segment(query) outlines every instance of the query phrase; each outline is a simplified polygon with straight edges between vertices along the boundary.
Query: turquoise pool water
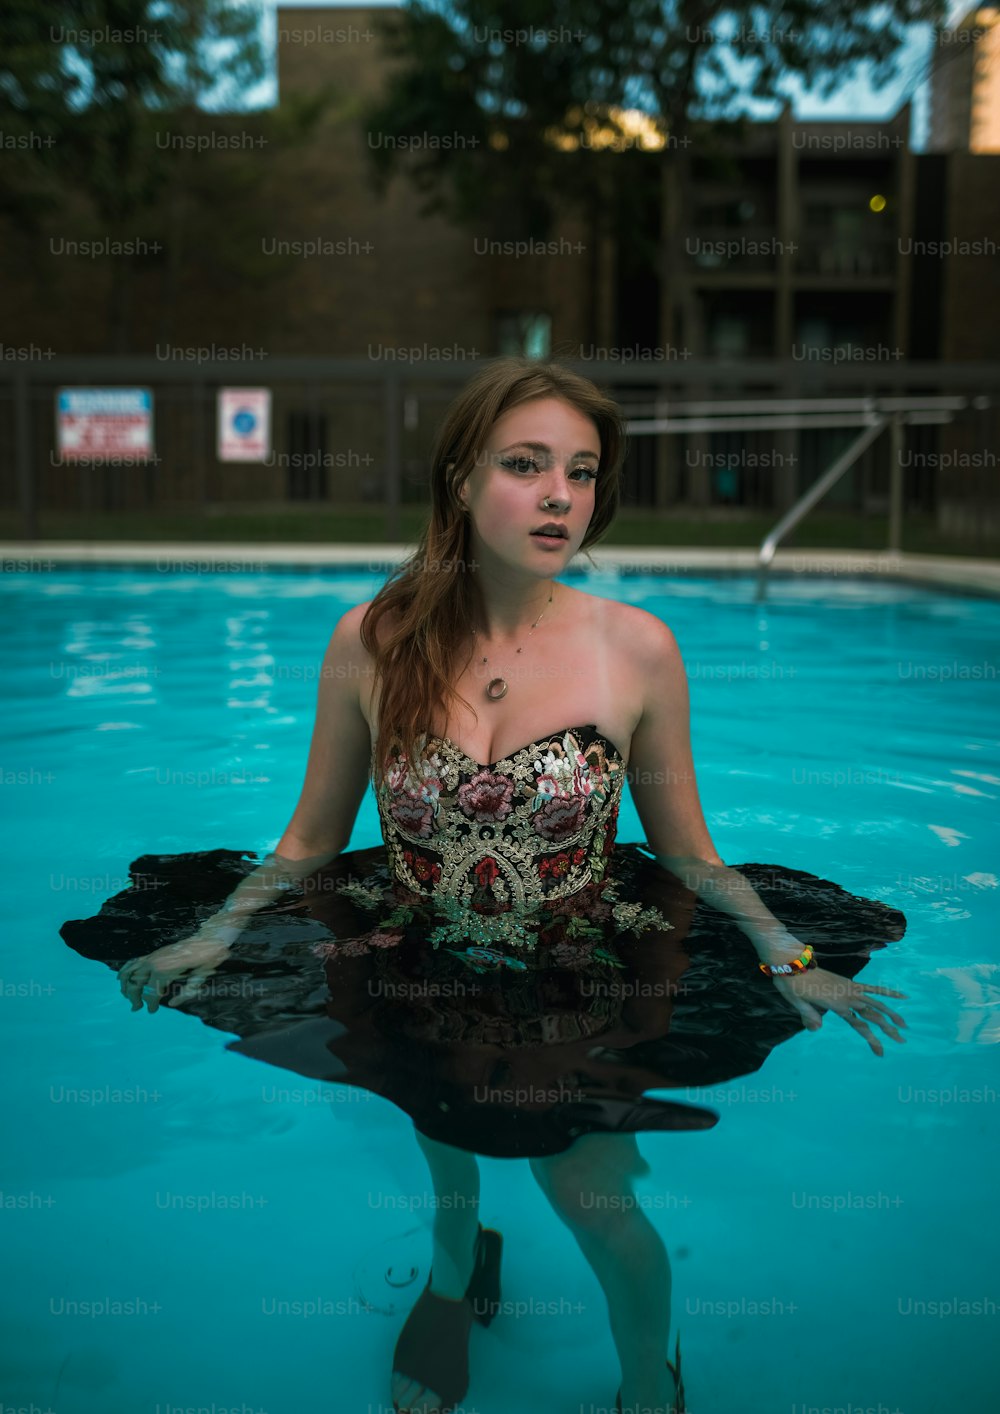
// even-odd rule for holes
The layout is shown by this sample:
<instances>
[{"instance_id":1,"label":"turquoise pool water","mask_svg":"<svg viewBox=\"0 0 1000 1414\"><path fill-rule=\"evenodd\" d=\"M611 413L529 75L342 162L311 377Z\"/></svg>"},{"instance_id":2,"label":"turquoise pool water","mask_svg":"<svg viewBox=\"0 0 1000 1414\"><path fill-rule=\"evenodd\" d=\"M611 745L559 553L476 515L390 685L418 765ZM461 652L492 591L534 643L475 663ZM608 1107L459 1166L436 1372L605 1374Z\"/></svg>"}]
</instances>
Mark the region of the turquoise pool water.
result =
<instances>
[{"instance_id":1,"label":"turquoise pool water","mask_svg":"<svg viewBox=\"0 0 1000 1414\"><path fill-rule=\"evenodd\" d=\"M2 726L9 899L2 971L5 1148L2 1209L7 1267L0 1404L71 1414L354 1410L390 1414L389 1364L400 1321L426 1279L432 1189L408 1119L385 1100L267 1069L223 1049L227 1036L173 1010L131 1013L112 971L69 950L57 931L126 885L128 864L141 853L274 846L299 796L322 652L339 613L376 591L376 576L325 571L185 574L138 566L2 576L7 697ZM997 1243L992 1212L997 1163L1000 819L1000 603L869 580L776 578L764 606L745 577L673 579L605 573L572 578L592 592L638 603L671 623L689 665L695 762L711 835L726 862L778 861L901 907L909 921L904 941L874 958L860 979L902 989L908 1041L879 1057L838 1017L774 1050L760 1071L728 1086L673 1095L714 1105L723 1117L711 1132L640 1135L652 1172L635 1190L669 1249L691 1414L805 1414L822 1409L883 1414L991 1414L996 1405ZM467 1410L598 1413L613 1404L618 1372L602 1294L567 1230L556 1222L524 1162L483 1159L483 1219L505 1231L504 1298L524 1304L473 1336ZM350 847L379 842L375 801L368 793ZM626 796L617 837L640 840L643 832ZM419 1270L393 1296L383 1273L406 1271L411 1257Z\"/></svg>"}]
</instances>

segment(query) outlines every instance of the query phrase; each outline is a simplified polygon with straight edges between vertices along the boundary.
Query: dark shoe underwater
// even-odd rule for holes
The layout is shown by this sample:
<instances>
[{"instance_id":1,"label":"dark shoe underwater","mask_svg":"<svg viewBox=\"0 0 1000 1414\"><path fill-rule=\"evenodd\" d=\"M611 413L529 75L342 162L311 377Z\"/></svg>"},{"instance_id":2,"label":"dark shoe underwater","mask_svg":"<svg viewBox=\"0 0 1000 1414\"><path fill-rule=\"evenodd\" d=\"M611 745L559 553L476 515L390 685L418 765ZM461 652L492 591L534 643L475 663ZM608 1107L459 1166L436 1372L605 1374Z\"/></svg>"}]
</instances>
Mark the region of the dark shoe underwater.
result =
<instances>
[{"instance_id":1,"label":"dark shoe underwater","mask_svg":"<svg viewBox=\"0 0 1000 1414\"><path fill-rule=\"evenodd\" d=\"M393 1372L417 1382L440 1399L439 1414L446 1414L464 1398L469 1382L468 1341L473 1319L488 1327L499 1309L502 1234L479 1224L473 1270L464 1298L457 1299L442 1297L430 1290L431 1277L401 1330L394 1353ZM400 1414L402 1408L393 1398L393 1408Z\"/></svg>"},{"instance_id":2,"label":"dark shoe underwater","mask_svg":"<svg viewBox=\"0 0 1000 1414\"><path fill-rule=\"evenodd\" d=\"M666 1361L667 1366L674 1378L676 1389L676 1397L671 1409L671 1414L687 1414L681 1367L680 1341L678 1331L675 1350L675 1362ZM616 1399L615 1414L621 1414L621 1390L619 1389Z\"/></svg>"}]
</instances>

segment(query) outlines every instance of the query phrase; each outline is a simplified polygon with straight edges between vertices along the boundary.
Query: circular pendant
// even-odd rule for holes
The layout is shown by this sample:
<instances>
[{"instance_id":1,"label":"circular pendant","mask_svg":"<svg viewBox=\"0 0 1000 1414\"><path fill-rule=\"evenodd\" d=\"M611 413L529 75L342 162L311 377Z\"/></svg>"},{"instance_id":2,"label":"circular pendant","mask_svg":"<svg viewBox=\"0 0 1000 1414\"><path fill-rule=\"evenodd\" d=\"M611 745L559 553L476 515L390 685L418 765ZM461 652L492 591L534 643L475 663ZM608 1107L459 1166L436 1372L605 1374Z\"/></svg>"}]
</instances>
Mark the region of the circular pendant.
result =
<instances>
[{"instance_id":1,"label":"circular pendant","mask_svg":"<svg viewBox=\"0 0 1000 1414\"><path fill-rule=\"evenodd\" d=\"M506 695L508 688L506 681L502 677L498 677L491 680L487 686L486 691L487 696L492 700L498 700L502 698Z\"/></svg>"}]
</instances>

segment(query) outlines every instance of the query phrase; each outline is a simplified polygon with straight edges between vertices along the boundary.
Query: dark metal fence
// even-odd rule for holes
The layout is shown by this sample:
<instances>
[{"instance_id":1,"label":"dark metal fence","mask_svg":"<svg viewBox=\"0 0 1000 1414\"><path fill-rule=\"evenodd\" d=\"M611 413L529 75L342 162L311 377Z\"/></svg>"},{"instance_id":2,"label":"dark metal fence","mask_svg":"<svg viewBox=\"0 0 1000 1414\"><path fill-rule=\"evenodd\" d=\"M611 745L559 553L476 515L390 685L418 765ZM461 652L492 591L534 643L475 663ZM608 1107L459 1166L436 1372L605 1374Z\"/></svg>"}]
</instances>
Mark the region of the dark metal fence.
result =
<instances>
[{"instance_id":1,"label":"dark metal fence","mask_svg":"<svg viewBox=\"0 0 1000 1414\"><path fill-rule=\"evenodd\" d=\"M198 511L208 516L225 511L382 508L386 540L400 540L400 508L426 502L428 459L433 436L446 405L479 364L278 358L268 362L172 364L151 357L79 357L0 367L0 505L14 511L24 539L37 538L47 514ZM785 512L812 483L853 436L847 427L728 428L705 416L706 429L642 436L639 425L653 417L670 418L672 405L700 400L708 407L736 399L835 399L884 396L961 396L967 404L948 425L908 425L895 452L889 437L878 438L819 506L863 516L886 513L895 454L900 458L903 511L934 517L941 531L970 545L995 543L1000 525L1000 364L888 363L875 366L760 359L652 364L563 360L614 395L634 426L623 484L623 505L656 513L728 514ZM66 387L149 387L154 394L154 461L129 465L61 464L56 452L56 395ZM220 463L216 457L216 392L222 386L263 386L273 389L272 453L266 463Z\"/></svg>"}]
</instances>

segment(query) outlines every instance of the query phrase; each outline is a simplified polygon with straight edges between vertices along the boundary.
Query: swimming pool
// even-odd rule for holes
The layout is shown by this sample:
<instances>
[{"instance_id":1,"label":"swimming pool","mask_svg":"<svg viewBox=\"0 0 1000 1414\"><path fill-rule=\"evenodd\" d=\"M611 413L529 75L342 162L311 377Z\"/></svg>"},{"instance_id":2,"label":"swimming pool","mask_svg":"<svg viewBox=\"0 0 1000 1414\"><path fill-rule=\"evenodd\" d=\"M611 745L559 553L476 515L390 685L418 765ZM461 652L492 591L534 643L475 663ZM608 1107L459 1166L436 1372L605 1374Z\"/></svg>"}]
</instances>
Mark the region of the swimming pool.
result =
<instances>
[{"instance_id":1,"label":"swimming pool","mask_svg":"<svg viewBox=\"0 0 1000 1414\"><path fill-rule=\"evenodd\" d=\"M401 1317L426 1279L431 1187L408 1119L385 1100L260 1067L224 1050L226 1036L170 1009L131 1014L111 971L71 952L57 931L126 885L129 863L141 853L274 846L299 795L322 651L342 609L372 595L381 579L358 571L163 572L149 567L61 568L0 578L8 667L3 759L10 897L2 982L7 1147L2 1212L8 1255L2 1404L62 1411L351 1409L390 1414L389 1364ZM715 845L728 863L781 861L903 909L909 924L902 942L875 956L860 979L902 989L908 1041L879 1058L837 1017L775 1049L760 1072L722 1088L687 1092L723 1113L713 1131L639 1136L653 1173L635 1191L669 1247L691 1414L848 1408L915 1414L993 1410L996 1245L990 1213L996 1167L1000 972L996 939L1000 776L1000 603L874 580L776 578L762 606L748 577L665 578L604 572L566 578L594 592L638 603L671 623L687 660L700 792ZM612 1405L618 1369L599 1287L522 1163L482 1158L484 1219L505 1231L505 1297L524 1304L472 1338L469 1410L598 1411ZM376 806L368 793L349 847L379 842ZM618 823L620 841L643 838L627 797ZM395 1293L385 1283L413 1258L423 1269Z\"/></svg>"}]
</instances>

